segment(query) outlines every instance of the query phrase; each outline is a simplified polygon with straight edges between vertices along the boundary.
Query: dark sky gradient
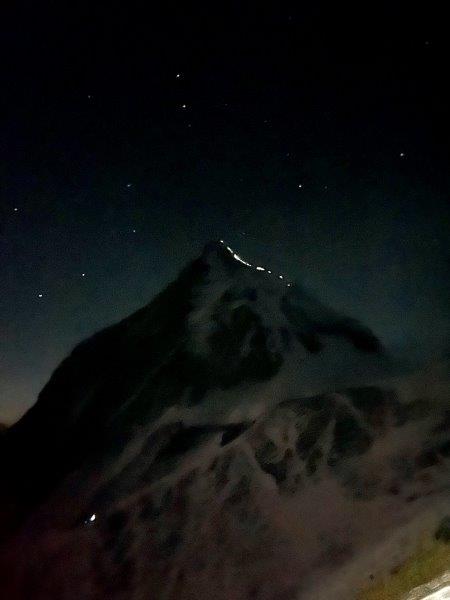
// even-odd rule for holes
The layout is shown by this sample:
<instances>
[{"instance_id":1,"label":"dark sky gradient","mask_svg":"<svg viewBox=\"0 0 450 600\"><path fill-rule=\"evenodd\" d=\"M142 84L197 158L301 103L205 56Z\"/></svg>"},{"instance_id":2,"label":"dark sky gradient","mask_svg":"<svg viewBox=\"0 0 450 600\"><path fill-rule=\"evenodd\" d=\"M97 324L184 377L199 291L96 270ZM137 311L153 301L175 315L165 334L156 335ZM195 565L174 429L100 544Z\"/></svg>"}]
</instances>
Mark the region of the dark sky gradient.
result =
<instances>
[{"instance_id":1,"label":"dark sky gradient","mask_svg":"<svg viewBox=\"0 0 450 600\"><path fill-rule=\"evenodd\" d=\"M447 78L448 34L438 26L445 19L431 2L418 11L374 3L371 9L347 14L324 4L274 3L265 12L255 3L227 4L220 12L176 6L156 10L151 3L63 3L18 2L1 18L0 255L0 420L11 422L31 404L55 367L76 342L146 303L211 238L223 238L250 261L258 260L305 283L325 301L365 321L390 345L438 353L448 346L450 329L449 256L449 146Z\"/></svg>"}]
</instances>

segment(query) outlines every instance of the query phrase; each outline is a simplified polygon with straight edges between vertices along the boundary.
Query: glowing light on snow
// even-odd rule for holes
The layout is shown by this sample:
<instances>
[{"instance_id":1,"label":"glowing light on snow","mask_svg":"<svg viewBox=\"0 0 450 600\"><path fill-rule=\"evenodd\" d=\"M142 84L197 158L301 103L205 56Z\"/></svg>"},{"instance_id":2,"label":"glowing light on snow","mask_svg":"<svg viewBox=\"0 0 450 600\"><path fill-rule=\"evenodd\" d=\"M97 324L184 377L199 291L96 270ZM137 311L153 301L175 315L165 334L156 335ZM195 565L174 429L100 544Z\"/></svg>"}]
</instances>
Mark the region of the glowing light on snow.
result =
<instances>
[{"instance_id":1,"label":"glowing light on snow","mask_svg":"<svg viewBox=\"0 0 450 600\"><path fill-rule=\"evenodd\" d=\"M236 260L247 266L251 267L252 265L249 263L243 260L240 256L235 253L233 253L233 256L235 259Z\"/></svg>"},{"instance_id":2,"label":"glowing light on snow","mask_svg":"<svg viewBox=\"0 0 450 600\"><path fill-rule=\"evenodd\" d=\"M258 271L266 271L265 267L257 266L255 267L250 263L242 259L230 246L226 246L226 248L232 255L234 259L243 264L249 267L254 268ZM281 275L277 276L281 279L285 279L283 275ZM267 273L271 274L272 272L271 270L267 270ZM224 241L220 239L220 243L224 244ZM288 286L292 286L289 282Z\"/></svg>"}]
</instances>

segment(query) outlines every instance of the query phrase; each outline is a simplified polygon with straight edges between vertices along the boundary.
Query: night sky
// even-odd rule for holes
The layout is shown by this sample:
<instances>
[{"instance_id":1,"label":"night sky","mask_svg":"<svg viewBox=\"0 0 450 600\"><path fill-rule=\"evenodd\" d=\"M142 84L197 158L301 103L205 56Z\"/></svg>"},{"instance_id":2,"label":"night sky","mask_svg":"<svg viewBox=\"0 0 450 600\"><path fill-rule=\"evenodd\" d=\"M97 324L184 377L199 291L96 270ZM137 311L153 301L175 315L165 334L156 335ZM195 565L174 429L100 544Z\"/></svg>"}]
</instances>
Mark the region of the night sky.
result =
<instances>
[{"instance_id":1,"label":"night sky","mask_svg":"<svg viewBox=\"0 0 450 600\"><path fill-rule=\"evenodd\" d=\"M1 18L0 242L0 421L11 422L32 404L54 368L78 341L147 303L208 240L222 238L250 262L257 261L303 283L324 301L369 324L390 348L438 354L449 346L450 323L449 260L449 159L448 34L438 26L445 19L430 2L417 9L365 3L359 14L316 2L274 3L265 11L255 3L212 3L203 11L186 2L158 9L151 3L16 2Z\"/></svg>"}]
</instances>

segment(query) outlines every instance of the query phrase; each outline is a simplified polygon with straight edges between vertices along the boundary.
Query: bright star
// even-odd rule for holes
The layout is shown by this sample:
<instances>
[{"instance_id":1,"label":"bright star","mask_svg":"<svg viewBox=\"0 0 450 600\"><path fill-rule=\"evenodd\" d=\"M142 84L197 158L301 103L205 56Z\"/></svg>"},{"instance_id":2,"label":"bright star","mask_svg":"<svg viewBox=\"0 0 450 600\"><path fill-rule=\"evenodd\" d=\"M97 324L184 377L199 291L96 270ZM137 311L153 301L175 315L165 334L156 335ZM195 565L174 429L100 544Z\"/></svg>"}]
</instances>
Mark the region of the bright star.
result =
<instances>
[{"instance_id":1,"label":"bright star","mask_svg":"<svg viewBox=\"0 0 450 600\"><path fill-rule=\"evenodd\" d=\"M42 298L43 296L42 292L41 294L40 292L38 295L39 298Z\"/></svg>"}]
</instances>

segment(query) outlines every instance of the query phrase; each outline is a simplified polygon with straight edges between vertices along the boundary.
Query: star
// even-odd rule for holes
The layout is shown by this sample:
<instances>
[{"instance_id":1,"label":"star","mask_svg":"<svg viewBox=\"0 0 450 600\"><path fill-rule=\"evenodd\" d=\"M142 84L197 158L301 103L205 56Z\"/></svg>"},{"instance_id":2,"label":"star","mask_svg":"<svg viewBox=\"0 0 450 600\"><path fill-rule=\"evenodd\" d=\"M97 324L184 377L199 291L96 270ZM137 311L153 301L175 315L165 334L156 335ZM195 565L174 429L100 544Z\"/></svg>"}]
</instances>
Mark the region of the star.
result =
<instances>
[{"instance_id":1,"label":"star","mask_svg":"<svg viewBox=\"0 0 450 600\"><path fill-rule=\"evenodd\" d=\"M135 233L136 233L136 229L132 229L132 232Z\"/></svg>"},{"instance_id":2,"label":"star","mask_svg":"<svg viewBox=\"0 0 450 600\"><path fill-rule=\"evenodd\" d=\"M84 277L85 277L85 273L82 273L81 276Z\"/></svg>"},{"instance_id":3,"label":"star","mask_svg":"<svg viewBox=\"0 0 450 600\"><path fill-rule=\"evenodd\" d=\"M403 157L401 158L405 157L405 153L404 152L400 152L400 157Z\"/></svg>"},{"instance_id":4,"label":"star","mask_svg":"<svg viewBox=\"0 0 450 600\"><path fill-rule=\"evenodd\" d=\"M302 188L302 184L298 184L298 188Z\"/></svg>"},{"instance_id":5,"label":"star","mask_svg":"<svg viewBox=\"0 0 450 600\"><path fill-rule=\"evenodd\" d=\"M181 73L177 73L176 76L177 80L178 79L181 77Z\"/></svg>"},{"instance_id":6,"label":"star","mask_svg":"<svg viewBox=\"0 0 450 600\"><path fill-rule=\"evenodd\" d=\"M42 298L43 296L42 292L41 294L40 292L38 295L39 298Z\"/></svg>"},{"instance_id":7,"label":"star","mask_svg":"<svg viewBox=\"0 0 450 600\"><path fill-rule=\"evenodd\" d=\"M184 103L181 107L184 109L188 108L187 107L186 103L185 105Z\"/></svg>"},{"instance_id":8,"label":"star","mask_svg":"<svg viewBox=\"0 0 450 600\"><path fill-rule=\"evenodd\" d=\"M18 212L18 208L16 207L14 207L14 212Z\"/></svg>"},{"instance_id":9,"label":"star","mask_svg":"<svg viewBox=\"0 0 450 600\"><path fill-rule=\"evenodd\" d=\"M88 100L89 99L92 99L92 95L87 95Z\"/></svg>"},{"instance_id":10,"label":"star","mask_svg":"<svg viewBox=\"0 0 450 600\"><path fill-rule=\"evenodd\" d=\"M132 184L131 183L127 183L126 186L127 188L131 188L132 186Z\"/></svg>"}]
</instances>

